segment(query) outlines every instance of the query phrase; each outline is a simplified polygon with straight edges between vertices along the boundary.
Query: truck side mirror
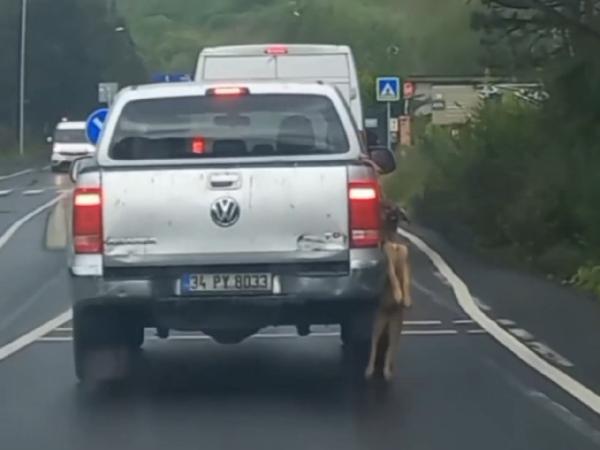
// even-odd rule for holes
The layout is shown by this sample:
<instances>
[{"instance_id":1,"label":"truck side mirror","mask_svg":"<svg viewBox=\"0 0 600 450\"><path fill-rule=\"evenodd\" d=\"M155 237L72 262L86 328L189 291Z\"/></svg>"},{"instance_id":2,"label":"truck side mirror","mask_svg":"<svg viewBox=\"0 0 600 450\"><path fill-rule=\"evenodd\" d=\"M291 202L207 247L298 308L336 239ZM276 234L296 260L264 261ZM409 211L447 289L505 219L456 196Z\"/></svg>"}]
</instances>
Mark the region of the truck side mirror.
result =
<instances>
[{"instance_id":1,"label":"truck side mirror","mask_svg":"<svg viewBox=\"0 0 600 450\"><path fill-rule=\"evenodd\" d=\"M92 160L92 156L83 156L85 157L78 158L73 161L70 167L69 175L72 182L76 183L78 175L81 171L83 167Z\"/></svg>"},{"instance_id":2,"label":"truck side mirror","mask_svg":"<svg viewBox=\"0 0 600 450\"><path fill-rule=\"evenodd\" d=\"M391 150L384 146L380 146L372 146L368 148L369 158L379 167L381 174L385 175L394 172L396 169L396 162L394 154Z\"/></svg>"}]
</instances>

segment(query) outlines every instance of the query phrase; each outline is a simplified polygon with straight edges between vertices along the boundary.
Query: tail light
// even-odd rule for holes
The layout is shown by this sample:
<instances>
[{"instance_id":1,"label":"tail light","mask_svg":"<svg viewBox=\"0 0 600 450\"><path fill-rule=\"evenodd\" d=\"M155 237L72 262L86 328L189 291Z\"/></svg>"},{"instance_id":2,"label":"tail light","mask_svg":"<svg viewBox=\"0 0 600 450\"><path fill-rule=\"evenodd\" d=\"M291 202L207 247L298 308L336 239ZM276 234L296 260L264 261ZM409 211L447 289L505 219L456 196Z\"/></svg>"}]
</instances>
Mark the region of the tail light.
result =
<instances>
[{"instance_id":1,"label":"tail light","mask_svg":"<svg viewBox=\"0 0 600 450\"><path fill-rule=\"evenodd\" d=\"M192 141L192 152L195 154L204 154L206 145L205 144L205 139L202 137L195 137Z\"/></svg>"},{"instance_id":2,"label":"tail light","mask_svg":"<svg viewBox=\"0 0 600 450\"><path fill-rule=\"evenodd\" d=\"M210 88L206 92L206 96L240 96L247 95L250 93L248 88L245 87L227 86L223 87Z\"/></svg>"},{"instance_id":3,"label":"tail light","mask_svg":"<svg viewBox=\"0 0 600 450\"><path fill-rule=\"evenodd\" d=\"M269 55L284 55L288 53L288 46L284 45L271 45L265 49L265 53Z\"/></svg>"},{"instance_id":4,"label":"tail light","mask_svg":"<svg viewBox=\"0 0 600 450\"><path fill-rule=\"evenodd\" d=\"M380 242L380 191L379 185L376 180L368 180L364 181L354 181L350 182L348 190L350 211L350 222L351 248L358 248L377 247Z\"/></svg>"},{"instance_id":5,"label":"tail light","mask_svg":"<svg viewBox=\"0 0 600 450\"><path fill-rule=\"evenodd\" d=\"M97 187L86 187L84 188L77 188L74 193L73 204L73 223L74 249L76 254L97 254L103 252L102 206L102 196L101 189Z\"/></svg>"}]
</instances>

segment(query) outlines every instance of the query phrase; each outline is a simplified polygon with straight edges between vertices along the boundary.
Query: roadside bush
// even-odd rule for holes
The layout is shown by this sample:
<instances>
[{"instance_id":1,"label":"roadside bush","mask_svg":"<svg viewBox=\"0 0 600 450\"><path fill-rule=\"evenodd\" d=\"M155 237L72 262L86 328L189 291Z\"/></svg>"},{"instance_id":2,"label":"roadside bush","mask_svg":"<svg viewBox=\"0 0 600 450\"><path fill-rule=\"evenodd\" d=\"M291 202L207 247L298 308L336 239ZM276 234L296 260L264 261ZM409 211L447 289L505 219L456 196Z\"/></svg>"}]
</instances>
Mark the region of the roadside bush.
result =
<instances>
[{"instance_id":1,"label":"roadside bush","mask_svg":"<svg viewBox=\"0 0 600 450\"><path fill-rule=\"evenodd\" d=\"M418 217L427 224L437 227L452 239L468 242L485 251L564 279L575 277L577 285L600 294L600 160L600 130L592 120L564 116L564 111L554 103L538 108L512 101L484 105L469 123L452 128L429 125L422 134L411 154L402 161L397 177L405 178L389 183L396 195L410 199Z\"/></svg>"},{"instance_id":2,"label":"roadside bush","mask_svg":"<svg viewBox=\"0 0 600 450\"><path fill-rule=\"evenodd\" d=\"M600 265L593 266L589 265L580 268L577 272L573 278L573 282L578 286L586 290L593 292L600 297Z\"/></svg>"}]
</instances>

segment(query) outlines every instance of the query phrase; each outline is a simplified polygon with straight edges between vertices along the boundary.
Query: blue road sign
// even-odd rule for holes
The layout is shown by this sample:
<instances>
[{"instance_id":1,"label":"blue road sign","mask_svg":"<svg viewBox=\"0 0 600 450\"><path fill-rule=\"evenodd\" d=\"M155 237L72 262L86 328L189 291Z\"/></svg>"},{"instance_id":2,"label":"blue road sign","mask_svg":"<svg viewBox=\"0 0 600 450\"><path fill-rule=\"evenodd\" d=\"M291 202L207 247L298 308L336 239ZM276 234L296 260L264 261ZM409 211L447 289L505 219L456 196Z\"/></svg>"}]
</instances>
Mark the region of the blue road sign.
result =
<instances>
[{"instance_id":1,"label":"blue road sign","mask_svg":"<svg viewBox=\"0 0 600 450\"><path fill-rule=\"evenodd\" d=\"M378 77L376 83L376 91L377 101L382 102L396 102L400 100L401 96L401 83L399 77Z\"/></svg>"},{"instance_id":2,"label":"blue road sign","mask_svg":"<svg viewBox=\"0 0 600 450\"><path fill-rule=\"evenodd\" d=\"M168 74L156 74L152 76L152 82L158 83L163 82L184 82L191 81L191 77L189 74L181 73L174 73Z\"/></svg>"},{"instance_id":3,"label":"blue road sign","mask_svg":"<svg viewBox=\"0 0 600 450\"><path fill-rule=\"evenodd\" d=\"M102 132L106 118L108 114L108 108L102 108L93 112L88 118L86 122L86 134L89 142L95 145L98 141Z\"/></svg>"}]
</instances>

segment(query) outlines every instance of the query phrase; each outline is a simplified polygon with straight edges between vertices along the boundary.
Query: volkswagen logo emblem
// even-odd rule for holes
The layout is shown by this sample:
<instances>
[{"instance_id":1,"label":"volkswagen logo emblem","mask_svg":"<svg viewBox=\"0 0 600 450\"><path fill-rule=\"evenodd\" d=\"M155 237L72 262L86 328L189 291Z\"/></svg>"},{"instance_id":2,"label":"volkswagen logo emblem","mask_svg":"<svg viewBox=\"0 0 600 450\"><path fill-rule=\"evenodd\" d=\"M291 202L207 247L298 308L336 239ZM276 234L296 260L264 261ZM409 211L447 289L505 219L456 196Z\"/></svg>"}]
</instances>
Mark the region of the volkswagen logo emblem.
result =
<instances>
[{"instance_id":1,"label":"volkswagen logo emblem","mask_svg":"<svg viewBox=\"0 0 600 450\"><path fill-rule=\"evenodd\" d=\"M210 212L212 220L219 226L224 228L233 226L239 219L241 214L240 207L236 200L230 197L224 197L219 199L218 199L212 204Z\"/></svg>"}]
</instances>

